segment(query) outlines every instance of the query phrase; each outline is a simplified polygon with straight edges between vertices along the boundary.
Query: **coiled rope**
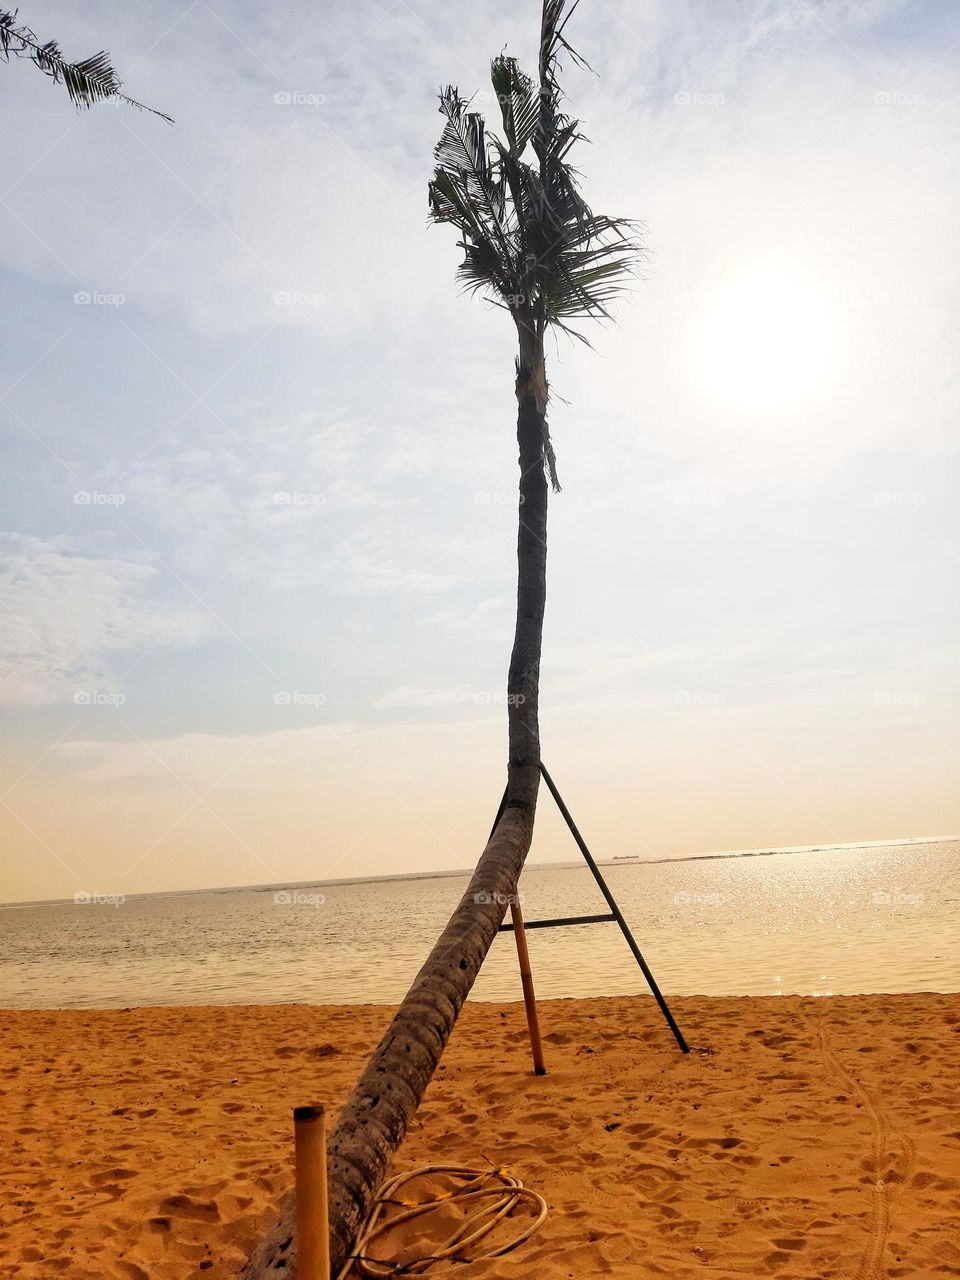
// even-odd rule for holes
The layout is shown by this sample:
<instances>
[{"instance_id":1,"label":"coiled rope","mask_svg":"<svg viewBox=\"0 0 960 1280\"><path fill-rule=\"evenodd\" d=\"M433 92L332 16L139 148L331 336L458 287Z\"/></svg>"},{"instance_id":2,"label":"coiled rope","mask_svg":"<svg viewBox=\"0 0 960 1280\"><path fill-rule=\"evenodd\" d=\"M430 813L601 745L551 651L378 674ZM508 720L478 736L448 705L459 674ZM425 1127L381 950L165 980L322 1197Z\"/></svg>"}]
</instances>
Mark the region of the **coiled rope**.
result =
<instances>
[{"instance_id":1,"label":"coiled rope","mask_svg":"<svg viewBox=\"0 0 960 1280\"><path fill-rule=\"evenodd\" d=\"M482 1171L462 1166L433 1164L396 1175L382 1186L366 1224L337 1280L344 1280L354 1267L354 1274L373 1280L389 1280L393 1277L429 1274L431 1278L462 1273L463 1264L499 1257L517 1248L534 1234L547 1217L547 1203L540 1194L525 1186L504 1167L495 1167ZM458 1205L467 1210L452 1235L427 1254L400 1263L371 1256L370 1249L375 1240L405 1222L452 1205ZM478 1252L475 1247L510 1215L521 1202L531 1204L537 1214L510 1239ZM453 1188L412 1199L401 1198L399 1193L406 1184L432 1174L448 1175L454 1182ZM436 1269L443 1262L454 1262L454 1266Z\"/></svg>"}]
</instances>

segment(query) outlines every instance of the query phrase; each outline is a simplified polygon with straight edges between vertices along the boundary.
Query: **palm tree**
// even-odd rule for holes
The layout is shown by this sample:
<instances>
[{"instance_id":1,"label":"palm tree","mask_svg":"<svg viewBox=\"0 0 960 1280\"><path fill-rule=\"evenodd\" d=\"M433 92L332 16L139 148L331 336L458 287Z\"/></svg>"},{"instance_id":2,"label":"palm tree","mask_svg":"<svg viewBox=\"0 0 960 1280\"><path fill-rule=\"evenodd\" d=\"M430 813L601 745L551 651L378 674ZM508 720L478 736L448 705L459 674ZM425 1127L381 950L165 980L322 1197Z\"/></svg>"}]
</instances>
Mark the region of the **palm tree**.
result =
<instances>
[{"instance_id":1,"label":"palm tree","mask_svg":"<svg viewBox=\"0 0 960 1280\"><path fill-rule=\"evenodd\" d=\"M56 40L42 42L30 28L17 21L17 11L0 10L0 55L8 62L10 55L27 58L56 83L63 83L72 102L79 109L89 108L96 103L111 99L158 116L170 124L175 123L171 117L123 94L121 83L107 53L102 51L78 62L68 63L63 56Z\"/></svg>"},{"instance_id":2,"label":"palm tree","mask_svg":"<svg viewBox=\"0 0 960 1280\"><path fill-rule=\"evenodd\" d=\"M594 214L584 201L568 157L580 135L578 122L564 113L557 75L561 53L582 65L563 33L578 0L543 0L538 82L523 73L514 59L501 55L492 62L492 83L502 113L503 139L488 133L483 119L452 86L440 91L440 109L444 122L428 197L431 221L455 226L465 256L457 274L468 291L481 291L511 315L519 337L516 370L519 458L518 600L515 635L507 682L509 752L505 804L465 894L423 966L340 1115L328 1145L333 1276L338 1274L387 1168L423 1096L517 884L532 838L540 774L538 695L545 588L548 481L559 491L554 454L548 431L544 339L550 327L583 337L570 327L577 319L603 317L638 254L631 221ZM292 1205L288 1200L280 1224L251 1257L243 1274L251 1280L287 1270L292 1258Z\"/></svg>"}]
</instances>

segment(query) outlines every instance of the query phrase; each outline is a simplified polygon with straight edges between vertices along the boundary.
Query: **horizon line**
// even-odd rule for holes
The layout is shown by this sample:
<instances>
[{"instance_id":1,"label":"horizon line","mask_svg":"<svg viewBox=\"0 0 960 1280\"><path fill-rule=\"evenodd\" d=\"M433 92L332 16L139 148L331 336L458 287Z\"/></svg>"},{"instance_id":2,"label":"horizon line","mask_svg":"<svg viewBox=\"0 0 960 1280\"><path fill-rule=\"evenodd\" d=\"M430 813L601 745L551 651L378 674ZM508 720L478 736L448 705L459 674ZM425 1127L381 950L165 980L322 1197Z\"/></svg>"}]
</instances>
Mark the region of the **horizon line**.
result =
<instances>
[{"instance_id":1,"label":"horizon line","mask_svg":"<svg viewBox=\"0 0 960 1280\"><path fill-rule=\"evenodd\" d=\"M626 863L643 866L710 860L785 855L800 853L865 848L877 848L955 842L960 841L960 835L953 834L867 841L841 842L817 845L788 846L708 852L659 858L643 858L638 855L619 855L595 859L598 865L609 866ZM113 896L124 900L234 892L262 892L325 886L398 882L404 880L448 878L473 875L474 867L428 871L309 880L296 882L267 882L255 884L217 885L198 888L155 890ZM61 905L79 905L75 896L49 899L0 901L0 909ZM534 868L568 868L583 865L579 859L525 864Z\"/></svg>"}]
</instances>

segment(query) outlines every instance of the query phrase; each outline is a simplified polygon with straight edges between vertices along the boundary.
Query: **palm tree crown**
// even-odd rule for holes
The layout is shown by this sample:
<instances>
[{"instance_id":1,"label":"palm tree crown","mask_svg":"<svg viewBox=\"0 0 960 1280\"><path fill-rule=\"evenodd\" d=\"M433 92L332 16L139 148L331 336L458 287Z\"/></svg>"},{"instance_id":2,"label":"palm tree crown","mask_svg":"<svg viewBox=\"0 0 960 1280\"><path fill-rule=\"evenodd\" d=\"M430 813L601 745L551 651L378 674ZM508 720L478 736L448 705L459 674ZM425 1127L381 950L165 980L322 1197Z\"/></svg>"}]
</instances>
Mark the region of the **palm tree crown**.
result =
<instances>
[{"instance_id":1,"label":"palm tree crown","mask_svg":"<svg viewBox=\"0 0 960 1280\"><path fill-rule=\"evenodd\" d=\"M492 61L491 81L501 111L503 138L494 135L453 85L445 87L438 96L445 124L435 151L436 169L429 187L430 219L457 227L464 256L457 276L469 292L482 291L511 313L519 329L526 329L541 342L549 325L586 341L569 323L581 318L609 318L608 306L634 268L639 250L633 220L594 214L579 192L577 172L567 158L576 142L583 139L578 121L564 113L557 75L559 55L565 50L578 65L586 65L564 38L564 28L580 0L547 0L543 7L538 83L521 70L515 59L501 54ZM549 442L544 445L554 487L558 488Z\"/></svg>"}]
</instances>

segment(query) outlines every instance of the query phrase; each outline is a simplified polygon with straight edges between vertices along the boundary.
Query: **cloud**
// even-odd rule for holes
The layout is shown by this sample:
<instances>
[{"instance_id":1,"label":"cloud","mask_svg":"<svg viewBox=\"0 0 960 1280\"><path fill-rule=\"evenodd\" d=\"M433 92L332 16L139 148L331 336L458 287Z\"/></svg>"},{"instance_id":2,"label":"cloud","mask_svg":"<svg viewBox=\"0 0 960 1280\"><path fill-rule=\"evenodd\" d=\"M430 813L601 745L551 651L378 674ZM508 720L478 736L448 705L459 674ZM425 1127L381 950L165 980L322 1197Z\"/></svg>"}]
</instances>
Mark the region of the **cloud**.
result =
<instances>
[{"instance_id":1,"label":"cloud","mask_svg":"<svg viewBox=\"0 0 960 1280\"><path fill-rule=\"evenodd\" d=\"M90 282L122 282L128 298L177 314L198 332L235 334L268 323L316 332L368 326L373 311L408 318L423 311L444 285L442 264L432 261L424 234L425 180L423 163L437 129L432 98L450 54L408 8L327 15L320 42L290 45L289 32L302 24L292 8L262 13L253 26L237 7L190 5L173 23L125 9L114 11L112 50L119 66L134 64L127 82L175 116L178 127L167 130L153 120L102 108L76 128L68 103L23 81L54 164L78 195L71 218L29 200L35 174L11 198L31 230L16 226L16 259L44 275L63 263ZM113 190L117 219L106 237L95 192L114 178L119 168L139 177ZM84 45L90 33L56 5L47 18L66 47ZM12 158L17 175L37 157L18 147ZM396 75L396 49L405 49L404 75Z\"/></svg>"},{"instance_id":2,"label":"cloud","mask_svg":"<svg viewBox=\"0 0 960 1280\"><path fill-rule=\"evenodd\" d=\"M467 637L474 641L509 643L513 633L513 605L507 598L489 598L470 605L441 610L422 619L422 625L439 629L448 634Z\"/></svg>"},{"instance_id":3,"label":"cloud","mask_svg":"<svg viewBox=\"0 0 960 1280\"><path fill-rule=\"evenodd\" d=\"M0 701L7 705L33 707L72 701L76 695L114 686L123 675L122 666L154 650L182 648L196 643L205 633L205 624L192 608L180 609L148 598L158 572L148 561L85 555L67 539L47 540L23 535L0 534L0 607L6 614L0 657Z\"/></svg>"},{"instance_id":4,"label":"cloud","mask_svg":"<svg viewBox=\"0 0 960 1280\"><path fill-rule=\"evenodd\" d=\"M427 688L415 686L401 686L377 699L373 704L376 709L383 710L418 707L436 709L444 709L469 704L479 705L477 699L491 701L491 695L468 687L440 688Z\"/></svg>"},{"instance_id":5,"label":"cloud","mask_svg":"<svg viewBox=\"0 0 960 1280\"><path fill-rule=\"evenodd\" d=\"M501 692L513 626L516 558L515 339L508 318L456 293L456 236L425 226L425 188L440 122L433 93L442 81L486 91L489 57L505 45L533 67L537 28L522 5L390 5L359 0L320 23L306 0L255 14L238 4L196 5L178 15L97 0L97 26L136 95L175 114L178 128L104 107L81 117L30 68L12 68L5 232L0 247L15 325L0 357L15 446L6 479L16 528L48 534L75 516L58 458L86 489L123 488L123 509L88 509L82 525L126 544L21 539L8 605L17 608L3 666L7 698L24 705L68 699L78 683L111 685L145 651L197 642L170 604L195 586L223 622L216 649L170 661L169 696L138 703L131 727L176 765L212 781L271 719L275 689L325 689L325 715L355 715L361 726L268 736L229 778L256 788L265 759L276 795L298 786L308 829L323 785L332 822L364 817L366 794L346 819L344 779L415 766L426 744L487 732L491 764L502 767L502 716L470 709ZM773 744L814 769L848 727L941 725L954 685L944 638L956 632L951 455L955 452L958 198L955 21L947 6L928 6L921 21L897 0L754 1L609 0L579 8L570 35L600 75L564 67L564 87L593 144L577 153L593 208L642 218L650 256L617 325L592 330L593 352L565 340L548 348L552 423L564 492L551 502L542 707L549 753L586 767L583 745L611 736L611 758L631 758L635 742L658 740L646 767L704 779L725 767L721 726L757 725L759 757ZM147 749L117 742L76 746L73 759L117 774L157 768ZM54 0L47 15L64 48L86 47L90 13ZM781 393L758 408L748 397L758 332L788 357L759 371ZM750 771L734 801L748 827L720 837L705 806L701 842L747 843L758 791ZM751 272L774 284L773 307L725 309ZM459 830L472 782L458 756L443 797ZM788 339L808 350L811 328L831 345L820 378L809 380ZM124 293L121 308L72 305L76 289ZM707 376L724 354L734 339L734 396ZM944 757L932 738L904 765L936 774ZM878 835L897 785L862 807ZM379 830L370 866L393 865ZM270 799L264 846L280 848ZM921 669L897 667L917 653L934 655ZM890 760L915 749L891 734ZM790 301L817 295L806 317Z\"/></svg>"},{"instance_id":6,"label":"cloud","mask_svg":"<svg viewBox=\"0 0 960 1280\"><path fill-rule=\"evenodd\" d=\"M176 561L184 568L284 591L319 585L342 594L434 594L470 579L496 549L490 528L471 537L440 532L451 508L483 520L491 505L475 501L476 476L470 469L470 449L461 449L451 466L459 475L426 476L416 448L435 459L443 453L437 444L445 428L437 408L421 422L417 432L389 422L378 425L316 411L282 419L263 405L248 405L220 419L219 425L202 433L172 432L123 478L133 508L152 517L163 541L174 540ZM416 479L404 478L398 459L408 455Z\"/></svg>"},{"instance_id":7,"label":"cloud","mask_svg":"<svg viewBox=\"0 0 960 1280\"><path fill-rule=\"evenodd\" d=\"M59 743L52 753L79 783L95 787L139 779L162 780L175 791L248 793L251 789L274 793L305 792L316 797L319 787L335 795L340 788L352 788L369 803L372 783L406 787L412 779L422 780L442 762L445 770L457 772L457 752L472 753L475 736L464 734L462 725L379 724L371 729L347 720L291 729L274 727L260 734L194 733L132 741L75 740ZM477 724L479 736L499 734L499 726Z\"/></svg>"}]
</instances>

